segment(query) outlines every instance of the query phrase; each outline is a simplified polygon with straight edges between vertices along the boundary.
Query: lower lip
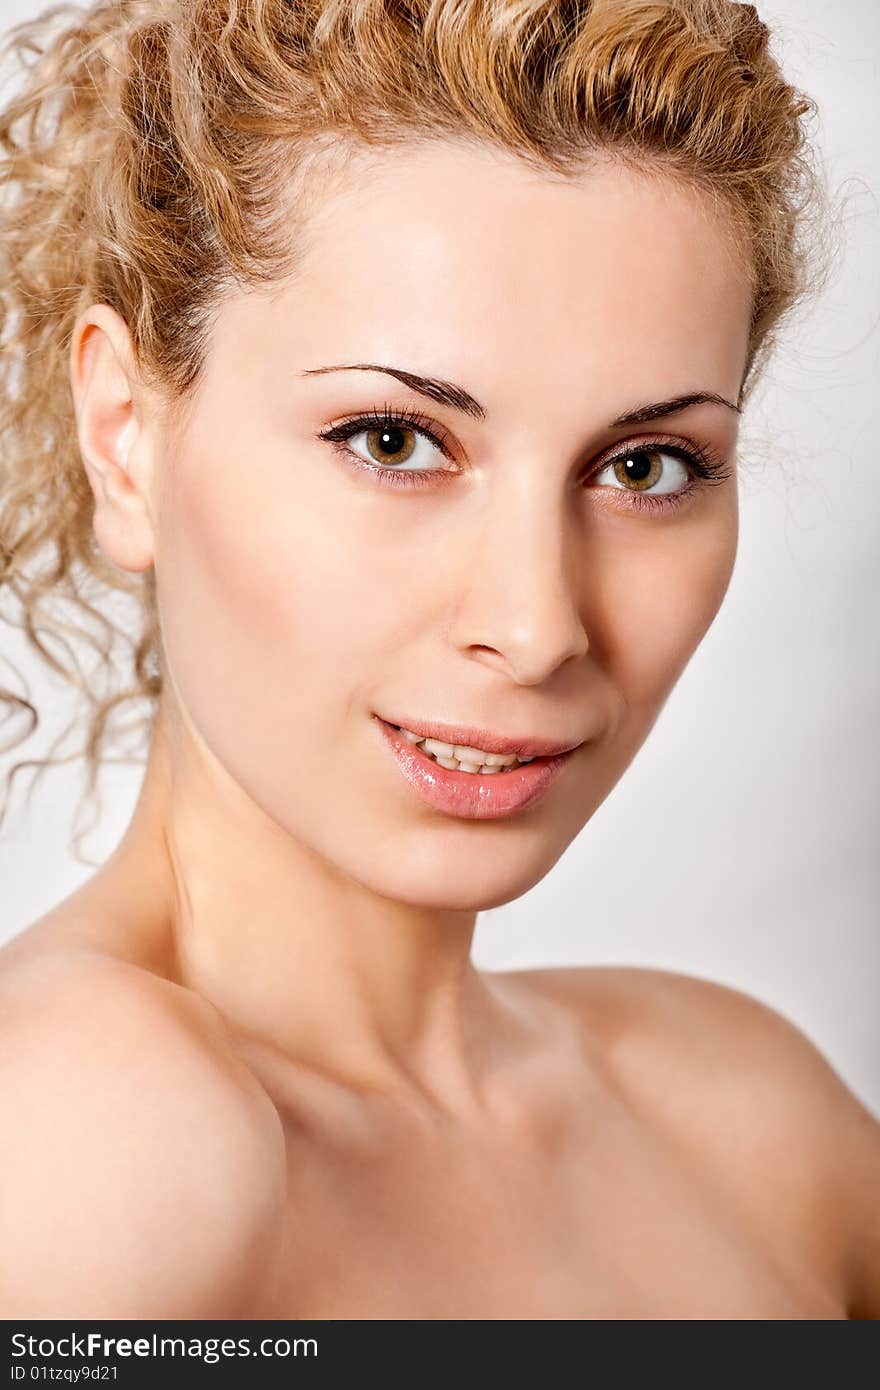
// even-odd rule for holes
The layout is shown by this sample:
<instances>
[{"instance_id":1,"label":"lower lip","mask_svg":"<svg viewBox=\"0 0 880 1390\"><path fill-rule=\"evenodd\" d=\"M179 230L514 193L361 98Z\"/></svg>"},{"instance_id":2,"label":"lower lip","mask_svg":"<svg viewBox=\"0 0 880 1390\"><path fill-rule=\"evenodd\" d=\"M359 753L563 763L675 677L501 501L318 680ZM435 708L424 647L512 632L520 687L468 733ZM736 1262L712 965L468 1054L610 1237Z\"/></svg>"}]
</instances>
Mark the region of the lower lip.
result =
<instances>
[{"instance_id":1,"label":"lower lip","mask_svg":"<svg viewBox=\"0 0 880 1390\"><path fill-rule=\"evenodd\" d=\"M575 749L553 757L537 758L515 769L486 775L445 769L406 739L401 731L377 716L377 721L399 768L413 789L431 806L449 814L470 819L491 819L510 815L529 807L545 794L570 760Z\"/></svg>"}]
</instances>

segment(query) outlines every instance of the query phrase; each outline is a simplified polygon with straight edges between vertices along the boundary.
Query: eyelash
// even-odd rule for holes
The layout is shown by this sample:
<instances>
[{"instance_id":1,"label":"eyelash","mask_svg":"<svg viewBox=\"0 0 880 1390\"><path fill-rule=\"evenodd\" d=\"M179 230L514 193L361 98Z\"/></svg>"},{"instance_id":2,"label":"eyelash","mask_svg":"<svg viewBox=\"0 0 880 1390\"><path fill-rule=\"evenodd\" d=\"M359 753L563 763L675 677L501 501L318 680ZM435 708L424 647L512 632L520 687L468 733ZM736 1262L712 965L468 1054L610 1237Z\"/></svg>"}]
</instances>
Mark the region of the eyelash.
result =
<instances>
[{"instance_id":1,"label":"eyelash","mask_svg":"<svg viewBox=\"0 0 880 1390\"><path fill-rule=\"evenodd\" d=\"M451 457L446 434L418 410L392 409L387 403L381 409L375 408L319 432L316 438L332 444L348 463L384 484L400 487L423 487L440 474L444 482L457 475L451 470L404 470L368 463L347 446L347 441L364 430L379 430L404 425L429 439L447 458ZM611 490L623 492L630 498L628 506L637 511L670 511L699 488L723 482L732 472L718 453L706 447L686 447L657 437L624 448L602 459L591 473L600 472L617 461L639 452L662 452L686 463L693 480L677 492L652 496L648 493L624 488Z\"/></svg>"}]
</instances>

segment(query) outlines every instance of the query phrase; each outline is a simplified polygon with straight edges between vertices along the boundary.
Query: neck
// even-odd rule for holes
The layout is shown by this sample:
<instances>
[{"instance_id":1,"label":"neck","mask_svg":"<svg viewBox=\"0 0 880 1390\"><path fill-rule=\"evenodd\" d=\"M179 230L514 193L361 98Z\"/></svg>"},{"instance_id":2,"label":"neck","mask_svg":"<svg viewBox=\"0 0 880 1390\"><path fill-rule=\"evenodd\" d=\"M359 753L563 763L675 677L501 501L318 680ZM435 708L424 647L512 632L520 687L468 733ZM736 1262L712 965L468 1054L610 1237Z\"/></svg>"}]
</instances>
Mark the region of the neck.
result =
<instances>
[{"instance_id":1,"label":"neck","mask_svg":"<svg viewBox=\"0 0 880 1390\"><path fill-rule=\"evenodd\" d=\"M212 1002L234 1033L299 1065L312 1068L359 1090L411 1091L414 1086L442 1104L460 1109L478 1105L493 1022L500 1021L498 998L469 960L477 913L408 903L378 896L291 837L244 793L175 711L165 702L159 710L142 788L131 823L105 870L122 876L131 897L148 889L178 982Z\"/></svg>"}]
</instances>

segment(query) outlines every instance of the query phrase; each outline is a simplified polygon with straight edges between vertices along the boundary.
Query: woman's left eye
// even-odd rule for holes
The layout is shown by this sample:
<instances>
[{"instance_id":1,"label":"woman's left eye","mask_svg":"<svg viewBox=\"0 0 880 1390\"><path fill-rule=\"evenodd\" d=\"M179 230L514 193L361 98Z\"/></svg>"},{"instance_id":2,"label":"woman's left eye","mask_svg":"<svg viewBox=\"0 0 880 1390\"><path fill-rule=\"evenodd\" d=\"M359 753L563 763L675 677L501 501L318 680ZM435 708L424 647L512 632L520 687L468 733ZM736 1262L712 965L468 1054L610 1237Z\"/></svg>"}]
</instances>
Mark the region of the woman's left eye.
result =
<instances>
[{"instance_id":1,"label":"woman's left eye","mask_svg":"<svg viewBox=\"0 0 880 1390\"><path fill-rule=\"evenodd\" d=\"M654 496L680 492L689 485L694 470L688 466L683 457L665 447L647 445L631 449L604 464L591 476L596 481L608 475L608 485L615 489L639 493L649 492Z\"/></svg>"}]
</instances>

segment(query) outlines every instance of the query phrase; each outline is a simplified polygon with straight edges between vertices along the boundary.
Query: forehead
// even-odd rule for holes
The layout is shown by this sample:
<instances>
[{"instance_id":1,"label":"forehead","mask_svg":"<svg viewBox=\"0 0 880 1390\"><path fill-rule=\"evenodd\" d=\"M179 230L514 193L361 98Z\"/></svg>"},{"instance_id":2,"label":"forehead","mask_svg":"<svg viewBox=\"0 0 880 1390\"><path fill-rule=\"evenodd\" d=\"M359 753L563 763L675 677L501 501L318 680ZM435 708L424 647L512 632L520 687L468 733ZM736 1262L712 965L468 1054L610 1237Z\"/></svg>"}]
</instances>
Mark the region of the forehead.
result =
<instances>
[{"instance_id":1,"label":"forehead","mask_svg":"<svg viewBox=\"0 0 880 1390\"><path fill-rule=\"evenodd\" d=\"M346 353L452 375L465 382L469 365L480 381L495 385L499 375L514 386L595 382L618 390L622 376L666 392L706 385L737 391L747 348L751 289L730 219L702 194L668 174L643 172L606 159L566 179L534 170L518 159L486 148L439 143L352 159L319 197L309 217L304 259L274 304L316 361L342 361Z\"/></svg>"}]
</instances>

